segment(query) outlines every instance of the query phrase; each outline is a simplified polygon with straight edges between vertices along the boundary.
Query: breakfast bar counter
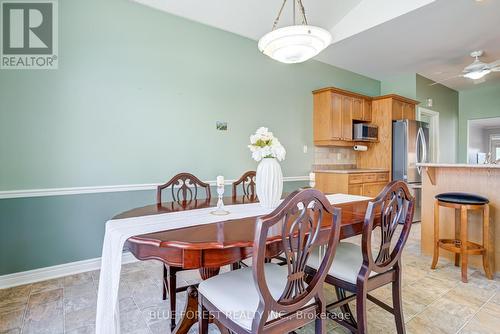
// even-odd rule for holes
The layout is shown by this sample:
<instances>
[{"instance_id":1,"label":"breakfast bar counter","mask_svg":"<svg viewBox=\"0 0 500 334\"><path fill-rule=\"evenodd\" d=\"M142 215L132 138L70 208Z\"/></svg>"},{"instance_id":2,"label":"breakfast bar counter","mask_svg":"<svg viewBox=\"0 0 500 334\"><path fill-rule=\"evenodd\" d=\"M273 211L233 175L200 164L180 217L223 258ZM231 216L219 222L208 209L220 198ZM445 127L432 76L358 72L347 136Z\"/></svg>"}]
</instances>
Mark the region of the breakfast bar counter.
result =
<instances>
[{"instance_id":1,"label":"breakfast bar counter","mask_svg":"<svg viewBox=\"0 0 500 334\"><path fill-rule=\"evenodd\" d=\"M425 163L416 165L422 168L422 205L421 242L422 252L427 255L432 255L433 251L434 223L434 210L435 196L442 193L451 192L464 192L487 197L490 202L490 267L495 272L500 272L500 213L497 212L500 207L500 165L439 164L431 163ZM439 213L440 217L440 234L442 238L454 238L455 229L455 214L459 220L460 212L456 213L454 209L441 208ZM482 244L482 218L480 212L470 211L468 215L469 222L468 227L469 240ZM469 265L482 270L482 256L469 256ZM442 250L441 255L453 259L453 254Z\"/></svg>"}]
</instances>

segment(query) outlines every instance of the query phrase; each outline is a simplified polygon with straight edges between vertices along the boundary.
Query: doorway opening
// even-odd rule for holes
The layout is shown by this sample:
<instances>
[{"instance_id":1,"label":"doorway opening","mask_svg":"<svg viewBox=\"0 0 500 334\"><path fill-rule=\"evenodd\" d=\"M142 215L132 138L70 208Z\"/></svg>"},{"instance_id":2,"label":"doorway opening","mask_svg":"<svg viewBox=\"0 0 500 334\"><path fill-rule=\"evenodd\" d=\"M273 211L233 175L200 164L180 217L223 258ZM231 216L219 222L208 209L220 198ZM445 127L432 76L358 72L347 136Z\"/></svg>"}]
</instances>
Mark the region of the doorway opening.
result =
<instances>
[{"instance_id":1,"label":"doorway opening","mask_svg":"<svg viewBox=\"0 0 500 334\"><path fill-rule=\"evenodd\" d=\"M468 121L468 140L467 145L468 163L473 164L481 164L498 162L500 158L500 117L495 117L493 118L477 119Z\"/></svg>"}]
</instances>

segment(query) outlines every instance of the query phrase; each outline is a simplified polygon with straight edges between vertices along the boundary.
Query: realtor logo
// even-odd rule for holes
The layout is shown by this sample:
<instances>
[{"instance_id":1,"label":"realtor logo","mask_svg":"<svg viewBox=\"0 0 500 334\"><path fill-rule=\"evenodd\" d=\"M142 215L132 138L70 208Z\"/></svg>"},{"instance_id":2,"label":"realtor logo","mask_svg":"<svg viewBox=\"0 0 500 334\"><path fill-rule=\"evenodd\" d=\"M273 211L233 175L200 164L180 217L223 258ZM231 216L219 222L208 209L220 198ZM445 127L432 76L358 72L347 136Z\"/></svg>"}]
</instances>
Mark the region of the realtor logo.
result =
<instances>
[{"instance_id":1,"label":"realtor logo","mask_svg":"<svg viewBox=\"0 0 500 334\"><path fill-rule=\"evenodd\" d=\"M57 2L53 1L11 1L1 1L1 49L0 68L5 69L57 69L58 65L58 49Z\"/></svg>"}]
</instances>

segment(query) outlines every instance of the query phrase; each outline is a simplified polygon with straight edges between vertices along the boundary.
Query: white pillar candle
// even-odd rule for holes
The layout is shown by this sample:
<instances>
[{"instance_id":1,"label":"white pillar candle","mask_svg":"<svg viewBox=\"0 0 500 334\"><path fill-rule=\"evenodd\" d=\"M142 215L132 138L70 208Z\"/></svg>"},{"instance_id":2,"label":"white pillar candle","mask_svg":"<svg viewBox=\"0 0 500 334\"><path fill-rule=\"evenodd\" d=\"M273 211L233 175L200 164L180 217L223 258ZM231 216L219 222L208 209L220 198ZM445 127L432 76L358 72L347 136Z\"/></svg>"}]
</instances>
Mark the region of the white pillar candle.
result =
<instances>
[{"instance_id":1,"label":"white pillar candle","mask_svg":"<svg viewBox=\"0 0 500 334\"><path fill-rule=\"evenodd\" d=\"M224 186L224 177L220 175L221 176L217 176L216 182L217 186Z\"/></svg>"},{"instance_id":2,"label":"white pillar candle","mask_svg":"<svg viewBox=\"0 0 500 334\"><path fill-rule=\"evenodd\" d=\"M315 174L316 173L312 172L310 173L309 174L309 180L311 181L315 181Z\"/></svg>"}]
</instances>

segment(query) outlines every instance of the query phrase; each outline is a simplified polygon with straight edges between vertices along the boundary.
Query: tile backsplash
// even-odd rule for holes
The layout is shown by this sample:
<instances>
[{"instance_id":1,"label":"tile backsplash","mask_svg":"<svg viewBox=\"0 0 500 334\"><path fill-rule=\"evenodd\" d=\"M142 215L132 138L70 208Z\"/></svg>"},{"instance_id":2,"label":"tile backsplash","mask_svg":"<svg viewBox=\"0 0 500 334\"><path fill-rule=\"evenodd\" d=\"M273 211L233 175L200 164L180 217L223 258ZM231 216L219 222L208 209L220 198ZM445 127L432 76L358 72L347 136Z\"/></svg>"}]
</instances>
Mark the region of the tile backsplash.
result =
<instances>
[{"instance_id":1,"label":"tile backsplash","mask_svg":"<svg viewBox=\"0 0 500 334\"><path fill-rule=\"evenodd\" d=\"M315 146L314 151L314 165L322 165L343 164L356 165L356 152L352 148L336 147L321 147Z\"/></svg>"}]
</instances>

